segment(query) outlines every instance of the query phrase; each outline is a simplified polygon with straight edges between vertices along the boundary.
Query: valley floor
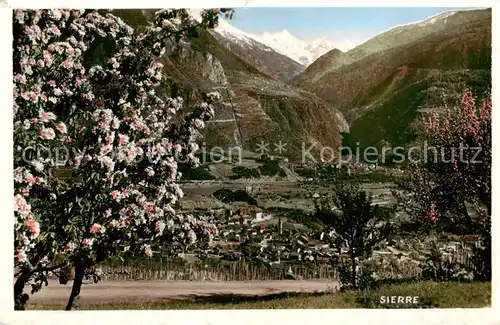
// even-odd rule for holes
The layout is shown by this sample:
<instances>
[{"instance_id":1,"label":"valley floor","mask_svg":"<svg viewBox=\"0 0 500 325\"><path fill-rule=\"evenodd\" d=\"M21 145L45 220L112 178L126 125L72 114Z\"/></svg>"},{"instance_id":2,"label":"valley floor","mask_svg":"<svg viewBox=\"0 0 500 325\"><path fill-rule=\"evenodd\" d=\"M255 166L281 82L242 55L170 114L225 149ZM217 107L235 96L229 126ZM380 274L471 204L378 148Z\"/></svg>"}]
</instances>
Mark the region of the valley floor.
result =
<instances>
[{"instance_id":1,"label":"valley floor","mask_svg":"<svg viewBox=\"0 0 500 325\"><path fill-rule=\"evenodd\" d=\"M339 285L337 281L329 280L285 280L255 281L186 281L146 280L108 280L95 284L83 284L79 300L81 304L132 303L157 299L183 299L192 297L219 294L250 295L264 295L288 292L320 292L336 290ZM67 285L61 285L55 280L49 280L49 284L30 298L30 303L39 304L62 304L66 302L70 293L72 284L71 280Z\"/></svg>"},{"instance_id":2,"label":"valley floor","mask_svg":"<svg viewBox=\"0 0 500 325\"><path fill-rule=\"evenodd\" d=\"M78 310L88 310L155 309L160 310L171 309L287 309L326 308L330 309L341 308L482 308L491 306L491 282L456 283L452 282L439 283L430 281L384 285L378 289L370 291L326 292L310 292L315 288L321 290L332 289L331 283L316 281L265 281L258 283L249 282L243 283L229 282L223 283L181 282L165 283L157 289L152 289L158 283L149 281L148 285L136 280L134 295L128 296L128 301L119 302L114 294L130 290L130 288L119 283L115 283L106 289L95 291L91 294L92 290L90 286L83 288ZM53 295L51 300L40 292L31 299L27 309L59 310L63 309L63 302L56 302ZM381 296L418 296L418 304L381 304ZM151 290L162 293L155 296L144 297L135 295L141 292L151 292ZM309 292L282 292L293 291L293 286L305 288ZM65 298L69 292L69 286L59 286L65 289ZM58 287L54 286L53 294L57 291ZM42 289L47 292L52 292L47 288ZM90 299L93 294L94 300Z\"/></svg>"}]
</instances>

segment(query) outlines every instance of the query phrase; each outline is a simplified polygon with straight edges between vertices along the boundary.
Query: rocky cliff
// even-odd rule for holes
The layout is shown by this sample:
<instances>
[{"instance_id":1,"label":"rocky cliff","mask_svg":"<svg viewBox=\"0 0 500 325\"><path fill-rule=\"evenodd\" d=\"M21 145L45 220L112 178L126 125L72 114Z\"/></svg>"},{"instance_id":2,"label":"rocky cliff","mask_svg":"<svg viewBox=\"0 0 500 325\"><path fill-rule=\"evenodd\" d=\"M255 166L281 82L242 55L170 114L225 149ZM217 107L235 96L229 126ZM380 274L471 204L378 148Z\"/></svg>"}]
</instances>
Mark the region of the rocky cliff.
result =
<instances>
[{"instance_id":1,"label":"rocky cliff","mask_svg":"<svg viewBox=\"0 0 500 325\"><path fill-rule=\"evenodd\" d=\"M268 143L269 154L283 155L296 159L301 158L302 142L307 147L317 142L315 153L323 146L338 148L341 142L340 132L347 131L347 124L340 112L316 95L276 80L250 63L218 40L210 32L200 31L199 35L172 45L169 51L162 60L168 77L163 87L165 91L175 96L183 96L187 105L195 103L201 99L201 92L217 90L224 96L216 106L216 119L210 122L204 133L207 147L220 147L224 149L234 146L241 146L244 150L257 151L261 142ZM141 11L123 10L113 12L129 22L138 21L135 15L142 15ZM274 144L280 141L287 144L284 151L276 152Z\"/></svg>"}]
</instances>

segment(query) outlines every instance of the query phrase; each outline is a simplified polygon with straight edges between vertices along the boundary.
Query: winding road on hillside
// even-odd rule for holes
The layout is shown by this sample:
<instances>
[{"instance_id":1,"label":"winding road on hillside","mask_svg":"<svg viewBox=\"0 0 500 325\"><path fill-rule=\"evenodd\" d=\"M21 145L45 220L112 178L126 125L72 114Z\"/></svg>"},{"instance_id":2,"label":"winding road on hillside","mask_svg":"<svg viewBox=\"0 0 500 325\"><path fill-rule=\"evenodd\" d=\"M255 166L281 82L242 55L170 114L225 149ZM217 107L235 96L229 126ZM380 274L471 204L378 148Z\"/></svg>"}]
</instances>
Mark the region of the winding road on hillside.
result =
<instances>
[{"instance_id":1,"label":"winding road on hillside","mask_svg":"<svg viewBox=\"0 0 500 325\"><path fill-rule=\"evenodd\" d=\"M95 284L84 284L81 291L79 302L83 304L134 302L161 299L177 299L218 294L259 295L275 294L285 292L317 292L338 290L339 282L331 280L299 280L243 281L219 282L203 281L176 281L144 280L130 281L108 280ZM62 286L55 280L49 280L49 285L30 297L30 303L43 304L62 304L66 303L71 290L72 282Z\"/></svg>"}]
</instances>

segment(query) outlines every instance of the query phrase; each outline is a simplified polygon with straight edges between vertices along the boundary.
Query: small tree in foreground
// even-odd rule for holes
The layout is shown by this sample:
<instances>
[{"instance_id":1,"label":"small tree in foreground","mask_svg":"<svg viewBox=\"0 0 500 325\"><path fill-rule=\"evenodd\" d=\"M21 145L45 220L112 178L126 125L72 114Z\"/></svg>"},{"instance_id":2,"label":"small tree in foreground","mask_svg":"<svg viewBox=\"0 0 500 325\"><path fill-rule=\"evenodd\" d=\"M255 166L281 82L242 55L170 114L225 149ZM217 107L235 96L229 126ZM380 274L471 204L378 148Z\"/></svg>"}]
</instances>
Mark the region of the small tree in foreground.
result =
<instances>
[{"instance_id":1,"label":"small tree in foreground","mask_svg":"<svg viewBox=\"0 0 500 325\"><path fill-rule=\"evenodd\" d=\"M185 10L160 10L142 33L137 33L119 18L109 13L102 15L96 11L74 10L18 10L13 12L14 90L14 211L15 215L14 242L14 259L16 269L14 291L15 309L23 309L28 297L23 291L26 284L31 284L33 293L41 289L43 282L47 283L46 273L66 265L75 267L75 277L66 309L72 308L80 292L83 277L90 273L100 273L96 265L109 257L133 251L152 256L151 241L156 240L173 249L194 243L201 235L209 238L216 233L215 227L201 219L176 213L173 206L184 194L176 182L180 176L177 169L177 160L197 165L195 135L215 113L211 103L219 98L219 93L207 93L205 101L182 114L182 98L162 98L156 91L162 79L163 69L159 61L166 49L195 28L213 28L217 23L217 17L224 9L203 10L201 22L195 22ZM86 59L92 48L103 43L107 44L108 56L102 65L90 64ZM70 175L65 179L50 176L64 166ZM32 156L25 155L30 147Z\"/></svg>"},{"instance_id":2,"label":"small tree in foreground","mask_svg":"<svg viewBox=\"0 0 500 325\"><path fill-rule=\"evenodd\" d=\"M374 246L389 236L389 224L388 220L389 214L386 210L377 205L373 205L371 199L365 191L361 190L360 185L356 183L350 183L348 184L340 184L334 187L332 195L328 197L324 197L317 201L315 215L317 219L324 223L335 245L341 254L342 248L346 249L351 261L350 279L349 284L354 288L358 288L356 258L367 258L371 256Z\"/></svg>"}]
</instances>

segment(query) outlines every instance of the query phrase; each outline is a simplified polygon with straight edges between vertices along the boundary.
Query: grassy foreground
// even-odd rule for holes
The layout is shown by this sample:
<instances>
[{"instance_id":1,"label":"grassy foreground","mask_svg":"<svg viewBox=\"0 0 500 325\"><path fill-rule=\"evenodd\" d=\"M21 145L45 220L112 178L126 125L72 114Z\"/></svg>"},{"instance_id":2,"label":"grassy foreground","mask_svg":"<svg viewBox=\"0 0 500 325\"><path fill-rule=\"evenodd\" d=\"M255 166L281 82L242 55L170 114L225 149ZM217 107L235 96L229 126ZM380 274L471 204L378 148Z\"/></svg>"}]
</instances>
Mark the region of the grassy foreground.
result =
<instances>
[{"instance_id":1,"label":"grassy foreground","mask_svg":"<svg viewBox=\"0 0 500 325\"><path fill-rule=\"evenodd\" d=\"M491 303L491 282L482 283L478 282L470 283L439 283L426 281L424 282L385 285L374 291L325 293L285 293L260 296L252 296L223 294L200 297L195 297L188 299L172 299L122 303L90 304L80 304L76 310L92 310L153 309L161 310L168 309L278 309L291 308L295 309L348 308L476 308L489 307ZM380 302L381 296L418 296L418 304L384 304ZM49 305L29 304L27 309L59 310L63 309L64 305Z\"/></svg>"}]
</instances>

